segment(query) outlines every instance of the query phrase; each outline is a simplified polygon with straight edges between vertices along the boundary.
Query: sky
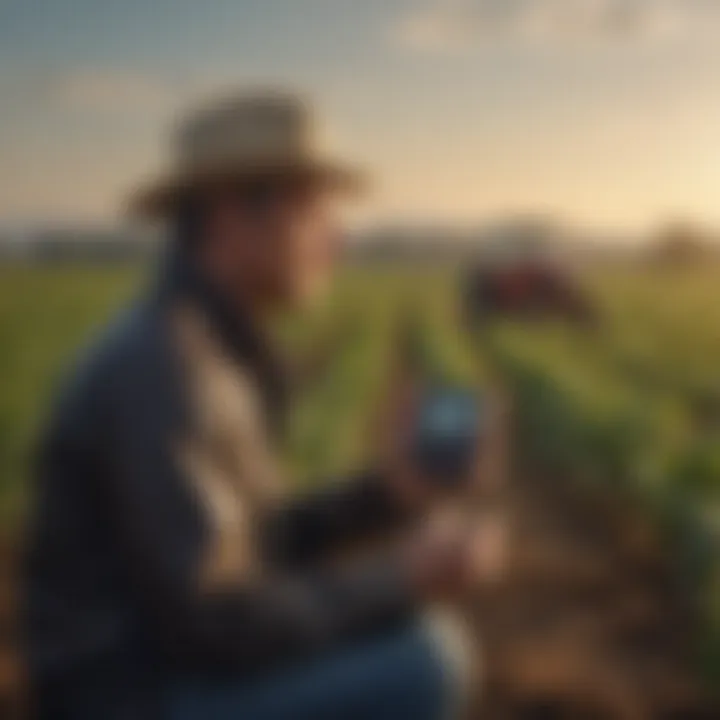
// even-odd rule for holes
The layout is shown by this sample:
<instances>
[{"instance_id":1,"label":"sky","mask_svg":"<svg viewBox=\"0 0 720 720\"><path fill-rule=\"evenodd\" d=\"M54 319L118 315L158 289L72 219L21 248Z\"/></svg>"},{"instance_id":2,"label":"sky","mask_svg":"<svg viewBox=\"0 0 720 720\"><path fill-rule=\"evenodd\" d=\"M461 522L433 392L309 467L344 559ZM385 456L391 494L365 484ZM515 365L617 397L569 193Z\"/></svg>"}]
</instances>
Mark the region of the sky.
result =
<instances>
[{"instance_id":1,"label":"sky","mask_svg":"<svg viewBox=\"0 0 720 720\"><path fill-rule=\"evenodd\" d=\"M720 226L720 2L713 0L202 0L0 0L0 223L35 218L110 222L120 217L127 193L162 167L168 155L168 127L179 112L230 89L268 85L305 92L329 123L336 145L366 166L375 180L374 191L359 212L370 221L404 220L476 222L514 212L550 213L570 222L610 229L641 229L669 219L686 218Z\"/></svg>"}]
</instances>

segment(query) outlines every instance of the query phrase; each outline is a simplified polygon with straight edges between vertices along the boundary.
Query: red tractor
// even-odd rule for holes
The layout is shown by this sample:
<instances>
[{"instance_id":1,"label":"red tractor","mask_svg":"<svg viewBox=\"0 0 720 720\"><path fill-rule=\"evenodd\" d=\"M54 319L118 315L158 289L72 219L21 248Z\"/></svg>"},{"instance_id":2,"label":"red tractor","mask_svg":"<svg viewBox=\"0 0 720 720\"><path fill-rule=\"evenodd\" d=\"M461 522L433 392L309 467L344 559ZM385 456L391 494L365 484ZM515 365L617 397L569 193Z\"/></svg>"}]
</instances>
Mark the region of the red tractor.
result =
<instances>
[{"instance_id":1,"label":"red tractor","mask_svg":"<svg viewBox=\"0 0 720 720\"><path fill-rule=\"evenodd\" d=\"M596 320L595 308L571 274L552 263L534 258L518 258L509 262L480 264L471 271L464 281L462 303L466 319L470 328L476 328L486 320L497 318L508 318L532 321L562 319L585 327L594 325Z\"/></svg>"}]
</instances>

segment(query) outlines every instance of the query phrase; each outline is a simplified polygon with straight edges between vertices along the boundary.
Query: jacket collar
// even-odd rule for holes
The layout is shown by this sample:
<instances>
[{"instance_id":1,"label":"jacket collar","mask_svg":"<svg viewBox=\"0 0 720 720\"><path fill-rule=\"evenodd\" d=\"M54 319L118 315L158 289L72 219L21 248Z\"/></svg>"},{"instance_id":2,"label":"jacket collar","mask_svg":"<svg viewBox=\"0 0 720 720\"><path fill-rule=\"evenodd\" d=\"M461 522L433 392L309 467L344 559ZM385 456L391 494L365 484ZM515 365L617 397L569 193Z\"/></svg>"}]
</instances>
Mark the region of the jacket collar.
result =
<instances>
[{"instance_id":1,"label":"jacket collar","mask_svg":"<svg viewBox=\"0 0 720 720\"><path fill-rule=\"evenodd\" d=\"M288 388L287 375L279 354L265 331L251 320L250 314L232 306L219 290L203 273L187 252L176 245L170 249L163 264L162 276L159 284L161 295L173 299L182 298L192 300L208 318L228 352L255 376L263 401L271 430L276 437L284 431L288 401Z\"/></svg>"}]
</instances>

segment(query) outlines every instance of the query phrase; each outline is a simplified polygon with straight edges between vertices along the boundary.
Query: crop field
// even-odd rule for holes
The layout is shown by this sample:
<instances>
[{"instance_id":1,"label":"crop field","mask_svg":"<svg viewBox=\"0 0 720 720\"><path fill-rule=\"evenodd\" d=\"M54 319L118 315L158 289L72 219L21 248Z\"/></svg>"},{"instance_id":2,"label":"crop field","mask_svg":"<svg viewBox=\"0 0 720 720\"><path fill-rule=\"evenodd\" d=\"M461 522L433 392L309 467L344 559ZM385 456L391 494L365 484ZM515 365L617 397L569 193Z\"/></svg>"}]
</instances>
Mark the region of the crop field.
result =
<instances>
[{"instance_id":1,"label":"crop field","mask_svg":"<svg viewBox=\"0 0 720 720\"><path fill-rule=\"evenodd\" d=\"M538 460L544 469L578 483L600 487L652 518L665 537L667 547L692 599L694 612L703 618L701 652L704 668L717 681L720 664L720 375L720 292L717 269L694 271L645 271L591 279L604 322L595 331L579 332L561 328L495 327L485 345L513 388L518 409L518 442L524 453Z\"/></svg>"},{"instance_id":2,"label":"crop field","mask_svg":"<svg viewBox=\"0 0 720 720\"><path fill-rule=\"evenodd\" d=\"M299 393L286 452L289 473L299 482L329 476L361 460L367 448L373 410L381 399L398 318L409 309L423 320L424 333L433 353L449 366L498 371L513 394L517 433L513 452L542 467L544 472L603 492L650 518L659 531L702 627L699 655L702 672L720 674L720 284L720 268L674 270L653 268L594 273L585 280L603 319L597 328L575 331L559 324L527 325L504 323L479 331L475 337L463 337L453 315L455 279L450 270L359 268L345 271L329 304L310 318L280 329L283 338L297 353L312 345L315 339L340 328L344 339L323 373ZM78 348L93 342L94 332L141 283L143 273L133 268L78 267L0 269L0 369L4 383L0 399L0 504L10 526L23 512L33 440L48 410L48 400Z\"/></svg>"}]
</instances>

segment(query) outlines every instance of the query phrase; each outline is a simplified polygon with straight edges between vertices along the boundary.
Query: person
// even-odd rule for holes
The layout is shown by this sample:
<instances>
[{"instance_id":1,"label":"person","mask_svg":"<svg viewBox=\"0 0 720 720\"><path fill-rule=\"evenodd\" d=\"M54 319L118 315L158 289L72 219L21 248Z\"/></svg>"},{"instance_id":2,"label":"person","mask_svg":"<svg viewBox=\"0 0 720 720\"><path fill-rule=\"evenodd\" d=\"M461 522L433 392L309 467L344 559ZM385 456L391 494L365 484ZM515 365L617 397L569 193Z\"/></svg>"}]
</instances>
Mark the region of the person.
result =
<instances>
[{"instance_id":1,"label":"person","mask_svg":"<svg viewBox=\"0 0 720 720\"><path fill-rule=\"evenodd\" d=\"M378 467L297 497L286 496L274 458L288 403L282 369L265 327L276 314L311 301L326 284L337 250L337 201L361 188L362 176L350 166L325 158L319 149L315 118L307 104L289 93L242 93L194 113L178 130L173 173L134 196L134 210L167 221L171 231L158 282L109 328L82 360L60 397L40 451L27 568L27 618L28 656L35 713L42 718L133 718L278 720L282 718L441 718L459 701L459 685L469 661L423 612L431 604L461 596L475 578L467 542L453 532L413 522L433 500L399 442ZM330 556L397 526L407 528L405 539L349 564L328 562Z\"/></svg>"}]
</instances>

